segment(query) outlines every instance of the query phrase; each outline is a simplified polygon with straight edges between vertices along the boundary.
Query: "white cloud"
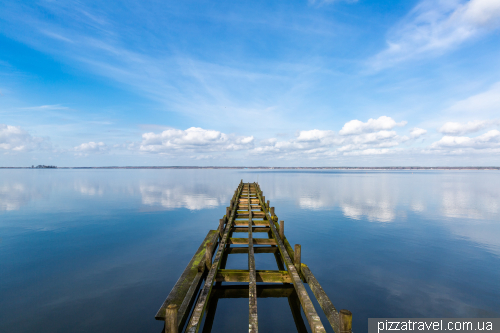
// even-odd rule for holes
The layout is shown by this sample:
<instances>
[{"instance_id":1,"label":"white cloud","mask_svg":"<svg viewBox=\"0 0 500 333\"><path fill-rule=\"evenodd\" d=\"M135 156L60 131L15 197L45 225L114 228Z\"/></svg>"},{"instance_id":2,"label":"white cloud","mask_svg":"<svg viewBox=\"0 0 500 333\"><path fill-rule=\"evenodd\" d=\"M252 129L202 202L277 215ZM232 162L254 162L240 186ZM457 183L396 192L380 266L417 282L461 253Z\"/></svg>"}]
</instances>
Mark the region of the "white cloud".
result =
<instances>
[{"instance_id":1,"label":"white cloud","mask_svg":"<svg viewBox=\"0 0 500 333\"><path fill-rule=\"evenodd\" d=\"M358 134L383 130L389 130L397 126L403 126L408 123L404 121L397 123L390 117L386 116L382 116L377 119L369 119L366 123L358 120L352 120L346 123L343 127L339 132L340 135L349 135Z\"/></svg>"},{"instance_id":2,"label":"white cloud","mask_svg":"<svg viewBox=\"0 0 500 333\"><path fill-rule=\"evenodd\" d=\"M97 153L102 152L108 150L108 149L107 145L102 142L97 142L99 143L93 142L90 142L86 143L82 143L81 145L74 147L74 151L79 152L79 155L85 155L89 153Z\"/></svg>"},{"instance_id":3,"label":"white cloud","mask_svg":"<svg viewBox=\"0 0 500 333\"><path fill-rule=\"evenodd\" d=\"M415 7L403 21L394 28L387 41L388 47L373 59L373 65L377 68L387 67L395 63L426 54L440 53L457 46L470 39L500 26L500 1L496 0L423 0Z\"/></svg>"},{"instance_id":4,"label":"white cloud","mask_svg":"<svg viewBox=\"0 0 500 333\"><path fill-rule=\"evenodd\" d=\"M375 155L388 154L393 152L392 148L398 146L401 142L409 140L407 137L401 137L394 131L387 130L399 126L404 126L406 121L397 123L390 117L382 116L377 119L370 119L366 122L362 122L358 120L354 120L347 122L339 133L340 135L336 135L334 131L328 130L321 130L315 129L311 130L299 131L294 139L283 141L279 141L275 139L268 139L262 144L251 151L253 154L270 154L274 157L281 158L295 157L302 156L306 158L329 158L340 155Z\"/></svg>"},{"instance_id":5,"label":"white cloud","mask_svg":"<svg viewBox=\"0 0 500 333\"><path fill-rule=\"evenodd\" d=\"M45 139L31 136L29 133L20 127L3 124L0 124L0 149L11 151L30 151L36 149L45 149L49 147L49 143Z\"/></svg>"},{"instance_id":6,"label":"white cloud","mask_svg":"<svg viewBox=\"0 0 500 333\"><path fill-rule=\"evenodd\" d=\"M410 136L412 139L416 139L427 133L427 130L415 127L410 132Z\"/></svg>"},{"instance_id":7,"label":"white cloud","mask_svg":"<svg viewBox=\"0 0 500 333\"><path fill-rule=\"evenodd\" d=\"M500 148L500 131L496 130L491 130L486 133L477 137L473 138L462 136L445 136L438 141L433 143L431 146L431 149L457 149L462 148L475 149L496 148Z\"/></svg>"},{"instance_id":8,"label":"white cloud","mask_svg":"<svg viewBox=\"0 0 500 333\"><path fill-rule=\"evenodd\" d=\"M186 130L172 129L168 129L158 134L151 132L142 134L143 139L140 148L141 151L156 153L167 152L180 152L184 151L199 152L233 151L238 150L248 149L253 147L254 136L239 136L230 135L214 130L208 130L195 127L191 127Z\"/></svg>"},{"instance_id":9,"label":"white cloud","mask_svg":"<svg viewBox=\"0 0 500 333\"><path fill-rule=\"evenodd\" d=\"M493 120L481 121L475 120L477 121L470 121L466 123L450 122L445 123L438 131L445 134L455 135L459 135L476 132L496 124L498 124L498 120Z\"/></svg>"}]
</instances>

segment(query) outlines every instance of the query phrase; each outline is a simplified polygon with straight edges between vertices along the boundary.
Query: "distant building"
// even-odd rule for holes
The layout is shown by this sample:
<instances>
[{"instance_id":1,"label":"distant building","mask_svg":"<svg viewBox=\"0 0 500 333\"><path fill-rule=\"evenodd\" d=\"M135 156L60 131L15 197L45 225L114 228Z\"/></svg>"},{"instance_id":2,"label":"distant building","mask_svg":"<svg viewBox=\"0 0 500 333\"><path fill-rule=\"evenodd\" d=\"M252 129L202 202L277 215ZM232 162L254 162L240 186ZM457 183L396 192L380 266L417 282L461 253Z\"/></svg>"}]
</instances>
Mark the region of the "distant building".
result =
<instances>
[{"instance_id":1,"label":"distant building","mask_svg":"<svg viewBox=\"0 0 500 333\"><path fill-rule=\"evenodd\" d=\"M36 166L36 168L57 168L57 166L47 165L40 165ZM32 167L33 169L33 166Z\"/></svg>"}]
</instances>

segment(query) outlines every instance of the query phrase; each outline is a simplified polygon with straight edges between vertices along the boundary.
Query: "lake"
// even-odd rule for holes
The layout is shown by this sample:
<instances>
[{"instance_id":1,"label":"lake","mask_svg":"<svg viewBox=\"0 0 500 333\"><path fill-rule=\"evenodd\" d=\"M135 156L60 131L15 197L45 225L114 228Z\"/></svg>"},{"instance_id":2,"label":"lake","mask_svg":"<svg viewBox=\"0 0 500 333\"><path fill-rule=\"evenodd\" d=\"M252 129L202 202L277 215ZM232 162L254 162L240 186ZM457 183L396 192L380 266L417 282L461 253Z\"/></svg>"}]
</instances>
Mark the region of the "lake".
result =
<instances>
[{"instance_id":1,"label":"lake","mask_svg":"<svg viewBox=\"0 0 500 333\"><path fill-rule=\"evenodd\" d=\"M385 317L500 317L500 171L396 171L234 170L110 169L45 169L35 170L1 169L0 174L0 332L161 332L162 324L153 317L210 229L216 229L239 182L258 182L280 219L285 221L285 234L292 245L298 243L302 245L302 262L309 266L337 309L349 309L353 314L353 332L366 332L368 318ZM291 332L296 330L287 298L258 298L260 332ZM211 332L246 332L248 328L248 299L220 299ZM271 254L256 254L257 269L277 269ZM228 261L227 268L247 269L246 255Z\"/></svg>"}]
</instances>

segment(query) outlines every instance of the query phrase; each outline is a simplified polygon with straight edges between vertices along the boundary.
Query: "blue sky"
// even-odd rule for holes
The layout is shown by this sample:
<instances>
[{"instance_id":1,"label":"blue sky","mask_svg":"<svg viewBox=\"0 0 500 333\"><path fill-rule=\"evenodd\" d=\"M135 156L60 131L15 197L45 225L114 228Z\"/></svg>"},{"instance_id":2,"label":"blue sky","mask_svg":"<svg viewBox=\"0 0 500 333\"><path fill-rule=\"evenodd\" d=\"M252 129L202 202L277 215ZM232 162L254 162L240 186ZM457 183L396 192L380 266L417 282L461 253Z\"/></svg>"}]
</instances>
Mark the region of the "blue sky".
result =
<instances>
[{"instance_id":1,"label":"blue sky","mask_svg":"<svg viewBox=\"0 0 500 333\"><path fill-rule=\"evenodd\" d=\"M34 164L54 164L60 166L159 165L372 166L416 165L425 166L500 166L500 0L311 1L54 1L29 1L0 1L0 166L26 166Z\"/></svg>"}]
</instances>

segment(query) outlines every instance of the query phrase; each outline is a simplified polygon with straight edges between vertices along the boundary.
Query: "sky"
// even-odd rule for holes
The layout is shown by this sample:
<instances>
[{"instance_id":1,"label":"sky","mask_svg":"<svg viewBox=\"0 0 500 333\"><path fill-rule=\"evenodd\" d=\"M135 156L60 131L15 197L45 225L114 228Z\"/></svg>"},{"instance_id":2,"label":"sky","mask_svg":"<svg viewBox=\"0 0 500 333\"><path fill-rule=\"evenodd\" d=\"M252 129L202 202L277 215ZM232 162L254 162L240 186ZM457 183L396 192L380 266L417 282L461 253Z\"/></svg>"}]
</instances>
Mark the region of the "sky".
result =
<instances>
[{"instance_id":1,"label":"sky","mask_svg":"<svg viewBox=\"0 0 500 333\"><path fill-rule=\"evenodd\" d=\"M176 1L78 1L70 0L0 1L0 166L28 166L41 164L63 166L417 166L500 166L500 0L396 0Z\"/></svg>"}]
</instances>

